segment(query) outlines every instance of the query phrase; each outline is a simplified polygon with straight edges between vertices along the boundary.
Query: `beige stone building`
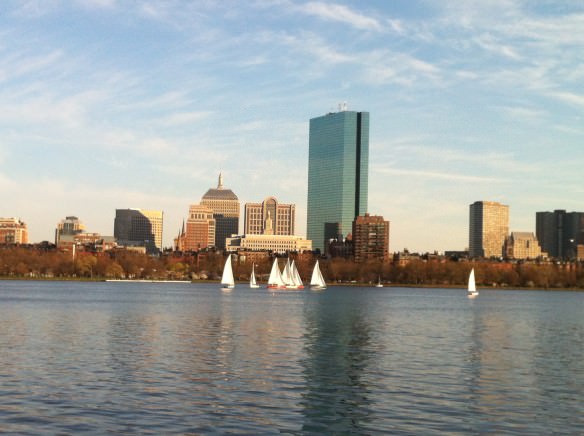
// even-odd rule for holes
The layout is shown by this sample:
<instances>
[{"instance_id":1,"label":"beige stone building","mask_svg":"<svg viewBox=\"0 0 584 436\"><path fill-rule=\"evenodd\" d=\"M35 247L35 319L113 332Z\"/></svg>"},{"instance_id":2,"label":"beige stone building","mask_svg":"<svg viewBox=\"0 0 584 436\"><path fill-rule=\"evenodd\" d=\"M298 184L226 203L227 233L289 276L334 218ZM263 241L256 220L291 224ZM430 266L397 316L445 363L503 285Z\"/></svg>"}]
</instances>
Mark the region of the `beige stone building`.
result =
<instances>
[{"instance_id":1,"label":"beige stone building","mask_svg":"<svg viewBox=\"0 0 584 436\"><path fill-rule=\"evenodd\" d=\"M312 251L312 241L302 238L304 237L289 235L245 235L228 238L226 242L226 250L232 252L243 250L254 251L271 251L275 253L297 252Z\"/></svg>"},{"instance_id":2,"label":"beige stone building","mask_svg":"<svg viewBox=\"0 0 584 436\"><path fill-rule=\"evenodd\" d=\"M275 197L271 196L265 199L262 203L245 203L244 235L257 234L294 235L295 231L295 204L285 204L279 203Z\"/></svg>"},{"instance_id":3,"label":"beige stone building","mask_svg":"<svg viewBox=\"0 0 584 436\"><path fill-rule=\"evenodd\" d=\"M505 247L505 253L507 258L512 259L535 259L542 256L541 248L535 236L532 232L512 232L511 235L506 238Z\"/></svg>"}]
</instances>

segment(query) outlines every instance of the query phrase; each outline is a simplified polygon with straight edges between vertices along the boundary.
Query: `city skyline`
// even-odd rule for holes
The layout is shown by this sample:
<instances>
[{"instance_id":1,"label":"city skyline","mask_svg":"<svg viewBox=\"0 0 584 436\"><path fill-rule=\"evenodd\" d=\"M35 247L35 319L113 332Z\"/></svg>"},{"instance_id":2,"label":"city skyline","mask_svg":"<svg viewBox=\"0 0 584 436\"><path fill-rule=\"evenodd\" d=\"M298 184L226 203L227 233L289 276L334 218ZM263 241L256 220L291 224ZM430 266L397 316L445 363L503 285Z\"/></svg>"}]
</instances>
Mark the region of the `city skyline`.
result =
<instances>
[{"instance_id":1,"label":"city skyline","mask_svg":"<svg viewBox=\"0 0 584 436\"><path fill-rule=\"evenodd\" d=\"M535 212L560 209L583 211L581 163L584 159L581 82L583 74L580 49L584 40L584 6L573 2L522 2L498 1L469 4L419 1L323 2L260 1L252 3L122 2L111 0L79 2L6 1L0 21L0 195L6 216L18 217L28 225L30 241L53 240L55 224L68 215L78 216L91 231L111 236L116 208L134 207L164 211L164 246L171 246L189 205L195 203L222 171L243 204L272 194L296 205L297 234L305 235L309 120L335 110L339 102L347 101L349 109L371 113L368 212L391 221L391 250L438 251L464 249L468 244L468 205L479 198L510 205L510 231L535 231Z\"/></svg>"}]
</instances>

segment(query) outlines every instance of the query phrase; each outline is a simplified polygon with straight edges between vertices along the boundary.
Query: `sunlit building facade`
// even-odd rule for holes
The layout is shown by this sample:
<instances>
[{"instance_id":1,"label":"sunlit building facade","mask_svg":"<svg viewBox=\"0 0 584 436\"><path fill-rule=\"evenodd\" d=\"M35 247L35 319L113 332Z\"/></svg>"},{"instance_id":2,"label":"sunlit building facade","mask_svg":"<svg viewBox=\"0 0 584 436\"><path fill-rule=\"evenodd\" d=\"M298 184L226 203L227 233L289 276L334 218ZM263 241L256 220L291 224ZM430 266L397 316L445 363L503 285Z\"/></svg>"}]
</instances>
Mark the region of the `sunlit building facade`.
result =
<instances>
[{"instance_id":1,"label":"sunlit building facade","mask_svg":"<svg viewBox=\"0 0 584 436\"><path fill-rule=\"evenodd\" d=\"M72 236L83 233L85 231L85 227L78 217L74 216L66 216L65 219L61 220L57 225L55 232L55 243L58 247L60 245L60 241L63 236Z\"/></svg>"},{"instance_id":2,"label":"sunlit building facade","mask_svg":"<svg viewBox=\"0 0 584 436\"><path fill-rule=\"evenodd\" d=\"M215 233L215 246L220 249L225 249L226 239L227 238L238 234L239 228L240 204L237 195L234 194L233 191L224 187L222 174L220 174L217 188L211 188L202 197L200 204L209 207L213 212L213 216L216 222Z\"/></svg>"},{"instance_id":3,"label":"sunlit building facade","mask_svg":"<svg viewBox=\"0 0 584 436\"><path fill-rule=\"evenodd\" d=\"M352 230L353 219L367 211L368 193L369 131L369 113L341 110L336 113L330 113L310 120L309 141L307 226L307 238L313 241L313 248L325 251L331 239L343 240Z\"/></svg>"},{"instance_id":4,"label":"sunlit building facade","mask_svg":"<svg viewBox=\"0 0 584 436\"><path fill-rule=\"evenodd\" d=\"M28 244L28 232L27 225L22 221L18 218L0 218L0 244Z\"/></svg>"},{"instance_id":5,"label":"sunlit building facade","mask_svg":"<svg viewBox=\"0 0 584 436\"><path fill-rule=\"evenodd\" d=\"M390 223L381 216L371 216L367 213L363 216L359 216L355 218L353 225L352 241L355 261L360 262L371 260L378 260L385 261L389 260L389 233Z\"/></svg>"},{"instance_id":6,"label":"sunlit building facade","mask_svg":"<svg viewBox=\"0 0 584 436\"><path fill-rule=\"evenodd\" d=\"M509 259L516 259L523 260L540 258L542 255L542 250L535 236L532 232L512 232L507 238L505 244L505 256Z\"/></svg>"},{"instance_id":7,"label":"sunlit building facade","mask_svg":"<svg viewBox=\"0 0 584 436\"><path fill-rule=\"evenodd\" d=\"M312 250L312 242L300 236L288 235L275 235L250 235L236 236L231 238L227 238L226 245L226 251L232 252L245 251L269 251L275 253L303 252Z\"/></svg>"},{"instance_id":8,"label":"sunlit building facade","mask_svg":"<svg viewBox=\"0 0 584 436\"><path fill-rule=\"evenodd\" d=\"M116 209L116 214L114 224L114 236L120 246L143 246L149 254L158 254L162 249L163 211L136 209Z\"/></svg>"},{"instance_id":9,"label":"sunlit building facade","mask_svg":"<svg viewBox=\"0 0 584 436\"><path fill-rule=\"evenodd\" d=\"M266 198L262 203L245 203L244 234L265 234L288 235L293 235L295 228L295 204L285 204L279 203L277 199L271 196Z\"/></svg>"},{"instance_id":10,"label":"sunlit building facade","mask_svg":"<svg viewBox=\"0 0 584 436\"><path fill-rule=\"evenodd\" d=\"M197 251L215 246L216 221L213 216L213 210L207 206L201 205L191 205L189 208L189 216L186 222L186 227L183 251Z\"/></svg>"},{"instance_id":11,"label":"sunlit building facade","mask_svg":"<svg viewBox=\"0 0 584 436\"><path fill-rule=\"evenodd\" d=\"M487 258L496 257L500 258L504 256L504 247L505 241L509 233L509 206L497 202L483 201L478 201L470 205L469 222L469 256L473 258Z\"/></svg>"}]
</instances>

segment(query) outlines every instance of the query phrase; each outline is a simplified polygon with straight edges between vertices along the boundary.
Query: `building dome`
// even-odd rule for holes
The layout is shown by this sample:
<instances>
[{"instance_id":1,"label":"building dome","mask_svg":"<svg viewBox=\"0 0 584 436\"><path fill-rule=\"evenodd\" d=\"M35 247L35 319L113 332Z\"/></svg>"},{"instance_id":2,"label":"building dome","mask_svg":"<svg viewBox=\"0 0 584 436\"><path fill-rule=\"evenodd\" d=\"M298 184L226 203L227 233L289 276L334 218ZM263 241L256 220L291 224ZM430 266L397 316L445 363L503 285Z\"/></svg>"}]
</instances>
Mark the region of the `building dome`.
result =
<instances>
[{"instance_id":1,"label":"building dome","mask_svg":"<svg viewBox=\"0 0 584 436\"><path fill-rule=\"evenodd\" d=\"M238 198L232 190L223 188L223 178L221 172L219 175L219 179L217 188L211 188L203 195L202 200L238 200Z\"/></svg>"}]
</instances>

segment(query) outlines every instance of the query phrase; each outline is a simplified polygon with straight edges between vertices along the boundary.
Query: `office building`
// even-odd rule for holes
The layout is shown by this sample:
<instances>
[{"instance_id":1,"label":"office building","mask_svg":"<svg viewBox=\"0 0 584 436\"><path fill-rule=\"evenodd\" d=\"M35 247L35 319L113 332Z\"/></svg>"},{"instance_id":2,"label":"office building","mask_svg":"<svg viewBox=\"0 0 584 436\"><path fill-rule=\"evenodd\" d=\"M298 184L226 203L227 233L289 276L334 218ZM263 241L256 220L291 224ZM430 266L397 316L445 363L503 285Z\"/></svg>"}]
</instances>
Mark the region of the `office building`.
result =
<instances>
[{"instance_id":1,"label":"office building","mask_svg":"<svg viewBox=\"0 0 584 436\"><path fill-rule=\"evenodd\" d=\"M220 249L225 249L226 238L238 234L239 225L240 205L238 198L232 190L224 188L222 174L220 174L217 188L208 190L202 198L200 204L209 207L213 212L213 217L216 221L215 228L215 246Z\"/></svg>"},{"instance_id":2,"label":"office building","mask_svg":"<svg viewBox=\"0 0 584 436\"><path fill-rule=\"evenodd\" d=\"M310 120L309 141L307 225L307 238L313 241L313 248L324 252L331 239L343 240L352 230L353 219L367 211L368 193L369 129L369 113L349 111L342 109L336 113L330 113Z\"/></svg>"},{"instance_id":3,"label":"office building","mask_svg":"<svg viewBox=\"0 0 584 436\"><path fill-rule=\"evenodd\" d=\"M189 208L189 215L186 224L186 228L183 247L180 251L197 251L215 246L216 221L213 217L213 210L206 206L202 205L191 205Z\"/></svg>"},{"instance_id":4,"label":"office building","mask_svg":"<svg viewBox=\"0 0 584 436\"><path fill-rule=\"evenodd\" d=\"M299 236L287 235L275 235L271 234L257 235L245 235L235 236L226 240L226 249L228 252L249 251L268 251L279 254L293 252L299 253L312 250L312 241L306 239Z\"/></svg>"},{"instance_id":5,"label":"office building","mask_svg":"<svg viewBox=\"0 0 584 436\"><path fill-rule=\"evenodd\" d=\"M28 244L28 233L27 226L24 222L17 218L0 218L0 244Z\"/></svg>"},{"instance_id":6,"label":"office building","mask_svg":"<svg viewBox=\"0 0 584 436\"><path fill-rule=\"evenodd\" d=\"M506 238L505 247L505 256L509 259L519 259L523 260L530 259L536 259L542 257L542 251L538 242L535 236L532 232L513 232Z\"/></svg>"},{"instance_id":7,"label":"office building","mask_svg":"<svg viewBox=\"0 0 584 436\"><path fill-rule=\"evenodd\" d=\"M148 254L158 254L162 249L163 212L154 210L130 209L116 209L116 214L114 224L114 236L120 246L132 246L145 247Z\"/></svg>"},{"instance_id":8,"label":"office building","mask_svg":"<svg viewBox=\"0 0 584 436\"><path fill-rule=\"evenodd\" d=\"M352 238L355 262L363 262L369 260L378 260L385 261L389 260L389 233L390 223L381 216L372 216L367 213L365 215L356 217L353 223L353 231Z\"/></svg>"},{"instance_id":9,"label":"office building","mask_svg":"<svg viewBox=\"0 0 584 436\"><path fill-rule=\"evenodd\" d=\"M73 236L85 232L85 227L78 217L74 216L67 216L66 218L60 221L57 225L55 232L55 245L60 246L60 241L63 236Z\"/></svg>"},{"instance_id":10,"label":"office building","mask_svg":"<svg viewBox=\"0 0 584 436\"><path fill-rule=\"evenodd\" d=\"M505 240L509 232L509 206L501 204L497 202L483 201L478 201L470 205L469 228L469 256L472 258L487 258L496 257L500 258L504 256L504 248Z\"/></svg>"},{"instance_id":11,"label":"office building","mask_svg":"<svg viewBox=\"0 0 584 436\"><path fill-rule=\"evenodd\" d=\"M295 204L282 204L274 197L268 197L261 203L245 203L244 235L255 234L294 235L295 226Z\"/></svg>"},{"instance_id":12,"label":"office building","mask_svg":"<svg viewBox=\"0 0 584 436\"><path fill-rule=\"evenodd\" d=\"M567 212L564 210L555 210L552 212L536 212L536 235L543 251L547 253L549 257L559 259L572 259L577 258L578 246L584 244L584 212Z\"/></svg>"}]
</instances>

